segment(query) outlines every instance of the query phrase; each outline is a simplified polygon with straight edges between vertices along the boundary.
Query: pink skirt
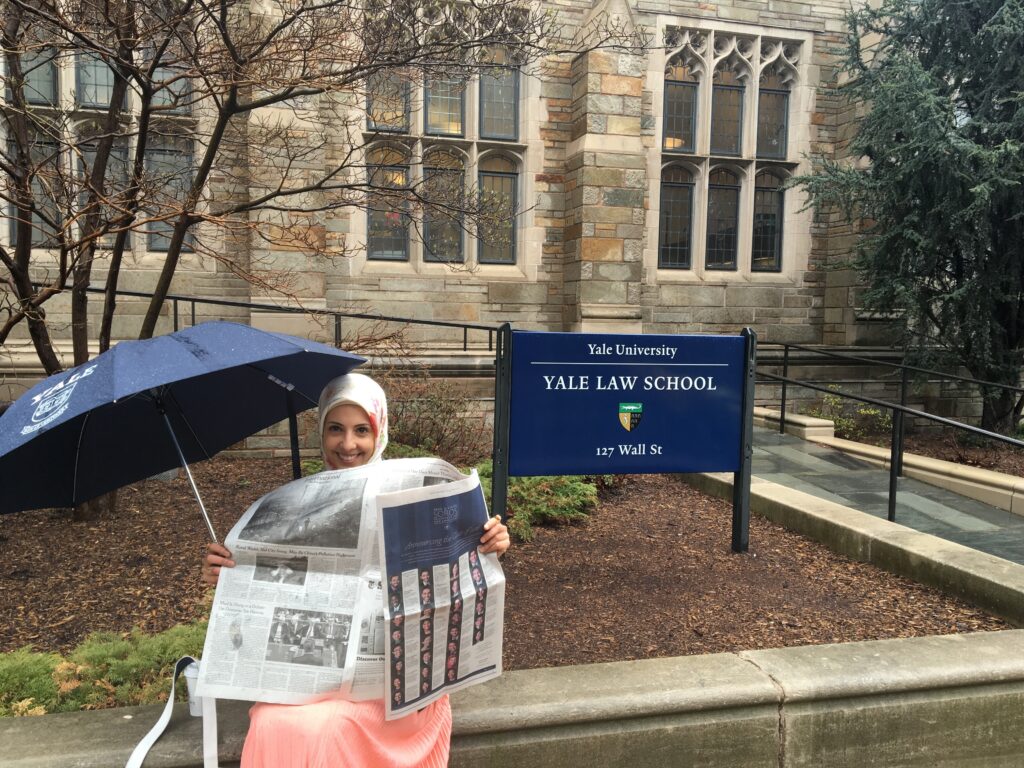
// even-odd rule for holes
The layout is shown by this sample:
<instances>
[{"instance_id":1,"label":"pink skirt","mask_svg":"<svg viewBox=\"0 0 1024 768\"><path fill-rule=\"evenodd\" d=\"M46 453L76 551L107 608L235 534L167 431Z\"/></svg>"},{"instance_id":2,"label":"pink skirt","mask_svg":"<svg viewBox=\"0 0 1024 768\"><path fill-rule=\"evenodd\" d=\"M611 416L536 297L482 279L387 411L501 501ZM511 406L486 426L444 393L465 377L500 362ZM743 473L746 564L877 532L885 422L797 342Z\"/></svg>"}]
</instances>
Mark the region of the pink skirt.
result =
<instances>
[{"instance_id":1,"label":"pink skirt","mask_svg":"<svg viewBox=\"0 0 1024 768\"><path fill-rule=\"evenodd\" d=\"M250 710L250 728L242 751L241 768L446 768L448 760L452 719L449 698L445 696L422 710L394 721L385 721L383 701L352 702L331 698L304 705L281 705L257 703Z\"/></svg>"}]
</instances>

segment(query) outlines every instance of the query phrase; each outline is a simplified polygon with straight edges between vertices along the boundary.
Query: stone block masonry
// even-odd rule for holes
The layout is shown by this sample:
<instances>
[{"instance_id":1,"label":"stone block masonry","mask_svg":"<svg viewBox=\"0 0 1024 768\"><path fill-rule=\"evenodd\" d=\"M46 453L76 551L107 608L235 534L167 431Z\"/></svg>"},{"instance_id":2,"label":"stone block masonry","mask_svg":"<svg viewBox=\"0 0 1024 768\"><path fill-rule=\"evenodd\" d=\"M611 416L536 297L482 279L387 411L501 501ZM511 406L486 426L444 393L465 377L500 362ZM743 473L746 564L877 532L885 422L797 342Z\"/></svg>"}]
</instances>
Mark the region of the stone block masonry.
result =
<instances>
[{"instance_id":1,"label":"stone block masonry","mask_svg":"<svg viewBox=\"0 0 1024 768\"><path fill-rule=\"evenodd\" d=\"M584 765L594 768L676 768L683 763L709 768L972 768L1018 767L1024 750L1024 631L1011 631L814 646L518 671L453 695L452 768L486 765L495 768L556 768ZM88 768L123 764L135 744L156 719L163 705L0 720L6 768L37 768L72 765ZM188 717L186 704L178 704L167 732L155 745L146 763L163 768L199 768L202 764L201 719ZM246 701L218 703L219 757L221 766L237 766L248 722Z\"/></svg>"},{"instance_id":2,"label":"stone block masonry","mask_svg":"<svg viewBox=\"0 0 1024 768\"><path fill-rule=\"evenodd\" d=\"M762 165L753 149L738 158L662 151L665 130L665 32L672 27L754 39L799 39L800 72L789 95L788 138L794 153L774 164L787 173L801 171L815 153L842 161L864 109L845 103L838 90L835 49L842 42L843 0L705 3L695 0L596 2L589 0L559 0L548 4L570 38L598 11L612 9L630 24L653 33L651 48L641 54L601 48L576 56L560 53L522 71L518 89L519 130L514 140L480 138L477 84L468 86L463 137L425 136L419 83L409 134L386 137L392 143L410 147L410 179L422 178L422 157L433 145L444 144L465 157L468 188L477 184L480 158L495 154L512 158L520 212L515 221L515 264L479 264L479 247L473 231L463 234L464 264L449 267L423 259L422 226L410 226L407 259L366 259L366 212L357 205L327 214L242 214L229 230L211 235L209 249L225 259L186 257L173 285L175 292L211 298L234 298L329 309L387 313L427 320L462 320L558 331L731 333L750 323L763 341L851 344L885 342L886 327L861 315L856 275L833 267L855 246L855 232L832 212L786 211L782 241L784 268L780 274L750 271L751 233L739 235L739 270L727 274L704 269L698 258L688 271L658 267L661 168L681 158L696 170L693 237L706 239L706 179L713 166L726 165L744 176ZM272 154L272 147L250 147L245 126L239 126L208 191L212 210L222 201L241 201L262 193L259 159ZM322 132L326 140L295 172L296 182L348 154L348 132L339 125ZM124 285L138 291L154 287L161 255L145 252L141 237L135 254L122 268ZM115 332L124 339L134 336L144 309L142 302L123 300ZM58 300L47 306L57 340L69 337L67 303ZM743 221L752 221L754 198L751 179L743 179L739 210ZM416 332L416 339L439 350L452 346L451 332ZM756 131L757 97L748 90L743 130L749 140ZM221 316L248 322L248 310L200 309L197 319ZM248 271L267 283L286 283L284 293L263 292L240 276ZM696 95L695 108L707 118L712 102L706 81ZM157 330L168 331L173 324L167 308ZM313 257L306 242L324 250L331 258ZM102 252L95 268L96 282L103 280ZM205 238L215 229L203 223L196 234ZM259 316L261 326L274 327L274 316ZM98 302L93 301L92 326L98 327ZM281 320L280 331L303 326Z\"/></svg>"},{"instance_id":3,"label":"stone block masonry","mask_svg":"<svg viewBox=\"0 0 1024 768\"><path fill-rule=\"evenodd\" d=\"M575 129L567 162L570 193L568 197L564 319L567 329L587 331L634 332L642 331L640 302L642 274L638 269L609 269L615 265L638 264L646 235L642 226L648 206L645 149L640 139L641 95L644 89L644 67L635 55L594 50L573 61L573 126L590 126L585 133ZM588 261L602 268L581 268Z\"/></svg>"}]
</instances>

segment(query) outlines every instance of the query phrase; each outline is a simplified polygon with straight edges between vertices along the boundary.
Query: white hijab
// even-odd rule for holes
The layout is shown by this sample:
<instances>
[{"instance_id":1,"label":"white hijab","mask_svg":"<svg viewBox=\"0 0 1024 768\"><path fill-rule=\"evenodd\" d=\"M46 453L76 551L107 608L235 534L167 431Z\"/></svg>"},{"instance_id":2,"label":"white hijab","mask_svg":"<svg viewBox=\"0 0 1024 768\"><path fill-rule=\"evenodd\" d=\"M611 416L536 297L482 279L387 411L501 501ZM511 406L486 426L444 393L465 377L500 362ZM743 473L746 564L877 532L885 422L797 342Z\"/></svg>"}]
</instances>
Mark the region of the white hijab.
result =
<instances>
[{"instance_id":1,"label":"white hijab","mask_svg":"<svg viewBox=\"0 0 1024 768\"><path fill-rule=\"evenodd\" d=\"M335 378L329 382L322 391L319 399L319 428L318 433L322 441L325 421L330 411L339 405L346 404L356 405L366 412L375 435L375 446L374 451L368 463L380 461L388 442L388 423L386 395L378 383L368 376L358 373L352 373Z\"/></svg>"}]
</instances>

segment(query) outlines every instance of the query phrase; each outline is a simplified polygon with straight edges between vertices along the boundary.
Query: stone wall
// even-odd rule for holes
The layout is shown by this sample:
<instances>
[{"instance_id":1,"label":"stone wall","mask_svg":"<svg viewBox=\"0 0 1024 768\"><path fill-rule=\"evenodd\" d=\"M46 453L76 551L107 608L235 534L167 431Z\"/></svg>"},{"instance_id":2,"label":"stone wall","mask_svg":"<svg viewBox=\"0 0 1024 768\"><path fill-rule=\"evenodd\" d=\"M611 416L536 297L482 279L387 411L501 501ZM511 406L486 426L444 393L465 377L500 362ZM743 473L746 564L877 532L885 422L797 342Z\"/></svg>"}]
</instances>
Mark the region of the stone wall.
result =
<instances>
[{"instance_id":1,"label":"stone wall","mask_svg":"<svg viewBox=\"0 0 1024 768\"><path fill-rule=\"evenodd\" d=\"M496 768L562 768L581 764L597 768L674 768L682 764L711 768L880 768L897 765L906 768L1012 768L1019 765L1024 743L1024 631L1007 631L749 651L507 672L498 679L454 693L450 766L457 768L484 765ZM0 720L7 768L48 768L56 765L98 768L123 764L164 708L160 705ZM189 717L187 703L176 704L168 728L148 754L145 765L163 768L202 767L202 719ZM248 702L219 701L217 756L222 767L237 766L248 725Z\"/></svg>"},{"instance_id":2,"label":"stone wall","mask_svg":"<svg viewBox=\"0 0 1024 768\"><path fill-rule=\"evenodd\" d=\"M415 249L407 262L372 261L365 258L366 216L358 208L316 217L253 215L229 233L201 225L196 234L210 245L205 254L185 257L172 290L204 297L247 299L320 309L364 311L415 318L493 324L510 321L518 327L551 330L730 333L752 325L763 342L862 343L882 342L884 325L859 317L857 283L851 272L826 269L849 252L853 236L835 214L805 212L800 191L787 190L781 273L722 272L659 269L658 248L662 118L666 35L671 28L712 31L754 39L781 37L799 49L789 128L789 152L778 165L787 175L810 170L813 156L844 158L858 110L840 100L832 51L841 39L845 2L706 3L691 1L592 4L584 0L551 3L568 32L606 11L651 34L651 49L644 55L599 49L574 58L554 56L527 69L520 83L520 137L512 142L482 141L473 135L474 113L467 113L467 138L447 142L465 154L469 168L488 152L503 151L518 163L520 214L516 225L517 261L514 265L474 264L475 240L465 236L466 265L456 266L424 262ZM250 123L236 128L235 149L214 174L210 197L216 201L241 200L265 190L259 163L273 153L262 145L261 115L254 115ZM291 116L277 109L274 117L290 120L292 138L304 133L323 148L307 157L308 168L295 168L296 177L345 153L347 133L331 117L361 106L355 94L349 103L308 104ZM197 317L226 316L328 339L334 331L314 323L239 310L201 309ZM146 253L124 268L122 287L145 291L154 285L161 257ZM115 336L129 338L136 332L145 301L127 298L120 301ZM460 331L410 329L409 340L443 349L461 345ZM59 298L49 305L56 336L67 337L67 303ZM417 134L406 138L415 156L437 140ZM258 283L285 285L284 294L265 291L242 278L247 270ZM368 334L365 324L345 323L346 339ZM740 172L751 172L755 159L744 156L734 162ZM753 198L747 182L740 208L746 217ZM166 306L159 332L171 328L171 308ZM104 279L100 263L93 283ZM757 125L747 116L746 134Z\"/></svg>"}]
</instances>

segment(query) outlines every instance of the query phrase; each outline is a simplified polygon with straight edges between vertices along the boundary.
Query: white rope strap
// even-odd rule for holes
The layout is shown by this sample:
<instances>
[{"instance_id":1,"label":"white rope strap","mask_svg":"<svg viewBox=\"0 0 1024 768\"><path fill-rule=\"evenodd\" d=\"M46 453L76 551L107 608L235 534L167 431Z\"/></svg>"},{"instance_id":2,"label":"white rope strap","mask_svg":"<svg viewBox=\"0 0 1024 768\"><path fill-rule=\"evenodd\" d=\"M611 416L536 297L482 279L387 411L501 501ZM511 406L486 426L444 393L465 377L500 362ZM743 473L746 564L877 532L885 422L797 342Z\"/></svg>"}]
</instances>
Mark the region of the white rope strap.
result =
<instances>
[{"instance_id":1,"label":"white rope strap","mask_svg":"<svg viewBox=\"0 0 1024 768\"><path fill-rule=\"evenodd\" d=\"M185 668L196 661L192 656L184 656L176 662L172 678L170 693L166 704L156 723L137 745L126 762L125 768L140 768L153 745L162 735L170 721L173 711L176 684L179 676ZM204 696L201 700L203 719L203 760L204 768L218 768L217 755L216 699Z\"/></svg>"}]
</instances>

